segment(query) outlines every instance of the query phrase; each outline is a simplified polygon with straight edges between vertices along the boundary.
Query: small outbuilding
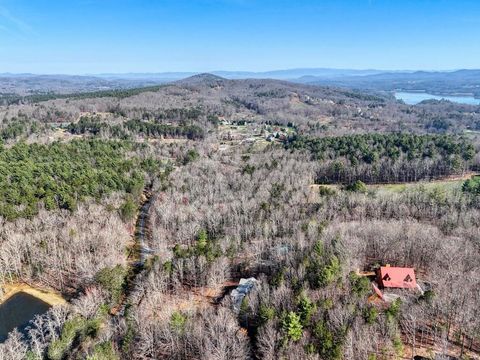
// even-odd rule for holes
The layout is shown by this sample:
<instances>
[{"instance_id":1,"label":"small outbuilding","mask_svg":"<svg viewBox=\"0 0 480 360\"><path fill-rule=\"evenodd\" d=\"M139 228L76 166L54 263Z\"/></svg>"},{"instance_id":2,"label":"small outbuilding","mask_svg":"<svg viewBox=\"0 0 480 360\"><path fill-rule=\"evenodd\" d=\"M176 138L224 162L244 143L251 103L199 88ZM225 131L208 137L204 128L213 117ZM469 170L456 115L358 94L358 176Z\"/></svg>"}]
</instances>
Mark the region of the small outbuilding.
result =
<instances>
[{"instance_id":1,"label":"small outbuilding","mask_svg":"<svg viewBox=\"0 0 480 360\"><path fill-rule=\"evenodd\" d=\"M380 287L385 288L400 288L413 289L417 288L417 286L414 269L413 268L395 267L387 266L380 267L377 273L377 280Z\"/></svg>"},{"instance_id":2,"label":"small outbuilding","mask_svg":"<svg viewBox=\"0 0 480 360\"><path fill-rule=\"evenodd\" d=\"M240 312L242 302L246 295L259 284L259 281L252 277L247 279L241 278L238 287L232 291L230 295L233 303L233 308L236 313Z\"/></svg>"}]
</instances>

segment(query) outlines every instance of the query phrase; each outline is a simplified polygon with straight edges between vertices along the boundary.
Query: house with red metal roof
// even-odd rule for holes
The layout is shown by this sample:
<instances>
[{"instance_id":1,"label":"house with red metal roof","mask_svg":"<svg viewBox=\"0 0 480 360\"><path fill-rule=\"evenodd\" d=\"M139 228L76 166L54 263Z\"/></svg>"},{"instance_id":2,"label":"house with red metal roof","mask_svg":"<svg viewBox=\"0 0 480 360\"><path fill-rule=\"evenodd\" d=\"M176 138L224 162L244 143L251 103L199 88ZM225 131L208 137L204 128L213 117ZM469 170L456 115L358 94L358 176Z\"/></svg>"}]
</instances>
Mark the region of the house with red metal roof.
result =
<instances>
[{"instance_id":1,"label":"house with red metal roof","mask_svg":"<svg viewBox=\"0 0 480 360\"><path fill-rule=\"evenodd\" d=\"M377 275L378 284L384 288L401 288L412 289L417 288L417 286L414 269L412 268L395 267L391 267L387 265L379 268Z\"/></svg>"}]
</instances>

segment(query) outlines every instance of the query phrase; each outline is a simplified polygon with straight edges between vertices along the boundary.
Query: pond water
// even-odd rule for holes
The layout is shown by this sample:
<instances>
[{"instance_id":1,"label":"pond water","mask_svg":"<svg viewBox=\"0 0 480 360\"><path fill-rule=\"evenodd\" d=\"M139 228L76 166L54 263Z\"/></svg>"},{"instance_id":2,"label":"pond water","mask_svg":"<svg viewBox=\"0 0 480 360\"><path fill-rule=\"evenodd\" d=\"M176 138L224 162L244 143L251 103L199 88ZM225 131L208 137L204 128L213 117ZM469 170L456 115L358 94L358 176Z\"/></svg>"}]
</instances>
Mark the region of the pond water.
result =
<instances>
[{"instance_id":1,"label":"pond water","mask_svg":"<svg viewBox=\"0 0 480 360\"><path fill-rule=\"evenodd\" d=\"M406 104L413 105L420 103L421 101L434 99L439 100L445 99L454 102L472 105L480 105L480 99L477 99L472 96L440 96L422 92L397 92L394 94L397 100L403 100Z\"/></svg>"},{"instance_id":2,"label":"pond water","mask_svg":"<svg viewBox=\"0 0 480 360\"><path fill-rule=\"evenodd\" d=\"M48 311L50 307L50 305L39 299L33 296L23 292L19 292L11 297L2 304L0 306L0 343L6 340L8 333L17 327L21 331L25 329L29 322L36 315L42 314Z\"/></svg>"}]
</instances>

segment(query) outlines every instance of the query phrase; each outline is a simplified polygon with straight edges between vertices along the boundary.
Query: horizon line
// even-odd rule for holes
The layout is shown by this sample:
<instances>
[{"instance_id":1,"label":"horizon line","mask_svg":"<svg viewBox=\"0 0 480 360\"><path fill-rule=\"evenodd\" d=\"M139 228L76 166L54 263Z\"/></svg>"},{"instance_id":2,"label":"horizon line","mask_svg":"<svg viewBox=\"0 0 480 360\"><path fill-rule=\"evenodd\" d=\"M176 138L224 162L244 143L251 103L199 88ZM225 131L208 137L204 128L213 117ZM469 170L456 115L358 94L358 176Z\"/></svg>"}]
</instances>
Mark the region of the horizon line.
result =
<instances>
[{"instance_id":1,"label":"horizon line","mask_svg":"<svg viewBox=\"0 0 480 360\"><path fill-rule=\"evenodd\" d=\"M80 76L84 77L91 76L122 75L137 75L142 74L149 75L198 74L232 73L267 74L267 73L278 72L319 70L348 71L375 71L385 73L391 73L395 72L399 73L406 72L410 73L421 72L439 73L446 72L453 72L465 70L480 70L480 67L470 68L437 69L391 69L369 68L346 68L324 67L297 67L293 68L285 68L260 71L244 70L215 70L197 71L193 70L177 71L137 71L115 72L100 72L78 73L72 73L68 72L62 73L47 72L43 73L37 72L9 72L9 71L0 73L0 76L11 75L58 76Z\"/></svg>"}]
</instances>

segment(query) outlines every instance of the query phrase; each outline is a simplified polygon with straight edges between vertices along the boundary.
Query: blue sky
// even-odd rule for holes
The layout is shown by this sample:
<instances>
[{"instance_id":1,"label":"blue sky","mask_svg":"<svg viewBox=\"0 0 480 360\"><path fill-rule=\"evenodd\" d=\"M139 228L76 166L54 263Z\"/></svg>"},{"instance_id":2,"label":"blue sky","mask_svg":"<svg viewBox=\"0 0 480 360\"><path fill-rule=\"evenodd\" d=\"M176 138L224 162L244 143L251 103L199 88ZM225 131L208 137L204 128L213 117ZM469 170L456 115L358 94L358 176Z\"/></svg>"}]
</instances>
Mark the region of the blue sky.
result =
<instances>
[{"instance_id":1,"label":"blue sky","mask_svg":"<svg viewBox=\"0 0 480 360\"><path fill-rule=\"evenodd\" d=\"M67 73L143 72L235 70L263 71L277 69L307 67L399 69L437 69L480 68L480 1L474 0L320 0L314 1L274 0L14 0L0 0L0 72Z\"/></svg>"}]
</instances>

